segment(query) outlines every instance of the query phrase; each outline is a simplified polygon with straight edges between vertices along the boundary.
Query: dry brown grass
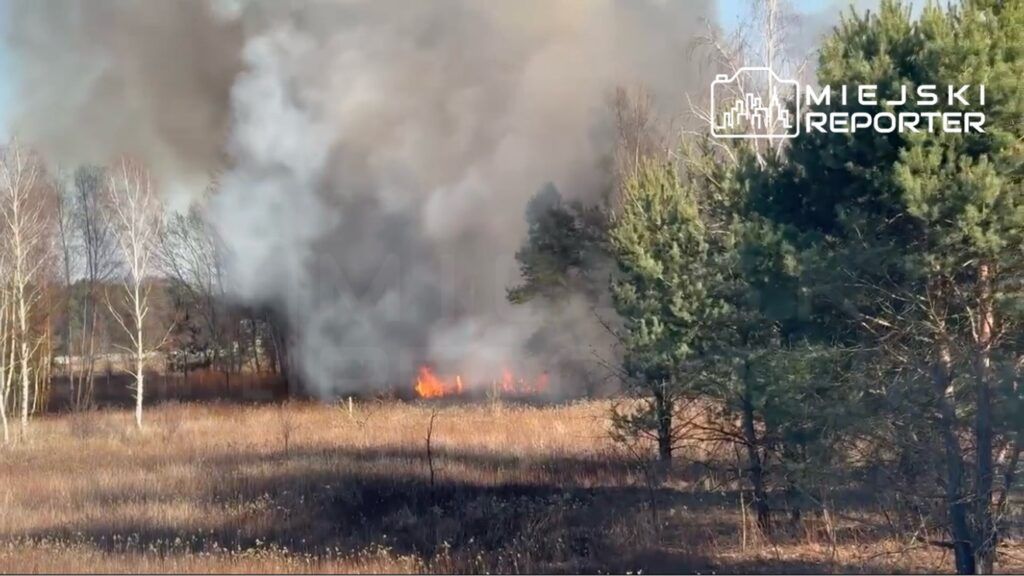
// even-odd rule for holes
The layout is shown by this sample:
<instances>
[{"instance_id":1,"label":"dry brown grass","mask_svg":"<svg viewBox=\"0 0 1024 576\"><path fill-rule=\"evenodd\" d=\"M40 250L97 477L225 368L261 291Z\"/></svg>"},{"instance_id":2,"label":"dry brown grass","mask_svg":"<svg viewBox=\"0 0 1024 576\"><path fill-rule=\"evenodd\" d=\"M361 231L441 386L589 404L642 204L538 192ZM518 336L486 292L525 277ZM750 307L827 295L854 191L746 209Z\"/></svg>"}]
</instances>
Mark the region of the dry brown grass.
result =
<instances>
[{"instance_id":1,"label":"dry brown grass","mask_svg":"<svg viewBox=\"0 0 1024 576\"><path fill-rule=\"evenodd\" d=\"M357 401L352 417L345 408L310 403L252 406L205 404L165 404L148 410L146 430L134 432L128 412L112 411L44 417L32 423L30 439L0 451L0 570L23 572L344 572L791 571L946 571L951 564L939 548L905 546L852 524L840 526L834 548L811 517L799 531L778 537L774 544L741 541L735 495L706 493L681 469L655 491L658 526L653 523L644 475L607 440L608 404L596 401L553 407L382 403ZM432 440L435 483L431 486L425 439L431 412L438 409ZM1022 568L1007 558L1002 569Z\"/></svg>"}]
</instances>

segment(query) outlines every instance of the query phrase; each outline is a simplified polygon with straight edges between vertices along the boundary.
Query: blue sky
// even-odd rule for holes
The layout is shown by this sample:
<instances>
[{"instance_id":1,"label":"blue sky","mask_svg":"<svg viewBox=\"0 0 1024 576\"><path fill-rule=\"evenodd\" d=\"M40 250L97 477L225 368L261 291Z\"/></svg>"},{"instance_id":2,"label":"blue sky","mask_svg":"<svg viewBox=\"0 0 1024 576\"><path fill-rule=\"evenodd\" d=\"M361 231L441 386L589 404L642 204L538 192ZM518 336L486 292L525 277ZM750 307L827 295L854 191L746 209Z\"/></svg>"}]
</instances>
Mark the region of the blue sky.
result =
<instances>
[{"instance_id":1,"label":"blue sky","mask_svg":"<svg viewBox=\"0 0 1024 576\"><path fill-rule=\"evenodd\" d=\"M749 0L718 0L718 17L721 24L724 28L733 29L745 13L749 12ZM834 10L836 7L834 2L824 2L820 0L790 0L790 4L794 10L803 13L807 13L825 10Z\"/></svg>"}]
</instances>

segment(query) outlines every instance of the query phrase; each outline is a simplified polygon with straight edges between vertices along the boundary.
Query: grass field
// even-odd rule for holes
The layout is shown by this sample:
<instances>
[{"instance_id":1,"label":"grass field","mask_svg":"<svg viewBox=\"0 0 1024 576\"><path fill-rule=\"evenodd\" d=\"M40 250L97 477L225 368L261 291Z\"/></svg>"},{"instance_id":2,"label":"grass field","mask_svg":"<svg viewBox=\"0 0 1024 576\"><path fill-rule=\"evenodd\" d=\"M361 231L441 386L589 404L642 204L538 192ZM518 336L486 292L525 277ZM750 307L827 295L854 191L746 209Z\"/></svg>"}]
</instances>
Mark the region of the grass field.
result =
<instances>
[{"instance_id":1,"label":"grass field","mask_svg":"<svg viewBox=\"0 0 1024 576\"><path fill-rule=\"evenodd\" d=\"M909 542L865 527L852 516L872 516L871 510L853 510L830 531L820 517L808 513L798 526L781 531L768 544L742 529L738 494L726 488L716 490L682 457L664 482L653 486L643 468L607 438L608 404L597 400L547 408L491 403L452 405L359 401L350 415L346 407L309 403L250 406L226 404L165 404L149 409L145 431L133 431L130 413L114 410L40 417L32 423L29 438L0 451L0 569L7 571L326 572L763 572L794 571L917 572L950 570L951 561L943 549ZM1022 570L1024 550L1009 542L999 569Z\"/></svg>"}]
</instances>

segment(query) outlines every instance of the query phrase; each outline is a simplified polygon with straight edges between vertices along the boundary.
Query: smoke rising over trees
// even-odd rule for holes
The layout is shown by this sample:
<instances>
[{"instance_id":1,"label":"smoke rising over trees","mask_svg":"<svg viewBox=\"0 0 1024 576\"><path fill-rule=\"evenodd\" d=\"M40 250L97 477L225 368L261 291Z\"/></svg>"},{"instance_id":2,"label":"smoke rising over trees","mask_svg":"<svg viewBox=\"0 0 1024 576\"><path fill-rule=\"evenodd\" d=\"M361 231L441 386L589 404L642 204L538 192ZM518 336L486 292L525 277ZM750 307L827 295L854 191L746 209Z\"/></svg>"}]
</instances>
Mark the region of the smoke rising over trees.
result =
<instances>
[{"instance_id":1,"label":"smoke rising over trees","mask_svg":"<svg viewBox=\"0 0 1024 576\"><path fill-rule=\"evenodd\" d=\"M462 382L486 382L505 366L552 374L567 395L614 391L622 401L610 418L615 437L650 449L652 487L678 471L679 452L707 467L751 504L754 529L765 541L783 534L808 512L830 519L841 490L871 489L892 508L891 528L918 543L951 549L958 573L994 571L1020 464L1022 259L1021 144L1024 2L975 0L916 12L894 1L871 13L853 11L834 29L810 67L821 85L987 84L989 131L979 134L813 133L788 141L724 143L703 136L708 80L720 69L766 63L796 74L803 70L783 41L784 4L756 2L759 46L731 42L700 20L711 16L711 3L447 1L415 4L185 1L156 5L100 0L69 10L56 1L7 3L4 36L20 64L13 140L0 157L0 415L7 442L9 416L19 418L23 435L48 401L51 380L66 379L72 408L94 406L101 360L131 375L136 423L141 429L151 360L173 373L219 373L226 390L244 375L278 372L321 398L406 388L425 365ZM726 445L732 458L709 463L693 455Z\"/></svg>"},{"instance_id":2,"label":"smoke rising over trees","mask_svg":"<svg viewBox=\"0 0 1024 576\"><path fill-rule=\"evenodd\" d=\"M275 308L297 329L294 353L308 383L325 394L394 384L426 361L481 376L497 361L540 365L522 345L537 328L541 311L512 310L502 296L516 274L512 255L524 230L520 215L528 196L549 180L570 198L595 198L607 191L605 164L613 127L607 102L616 85L645 84L667 117L680 113L679 94L702 88L704 75L691 43L713 16L709 4L598 2L582 10L576 3L458 2L409 6L364 3L201 2L189 0L152 9L116 0L68 11L58 2L14 2L9 8L7 39L27 72L16 86L22 93L79 94L61 102L21 101L13 129L57 161L108 163L126 152L145 161L173 207L203 188L202 180L221 168L219 193L209 202L209 220L224 243L225 290L244 303ZM574 321L592 333L602 330L581 312ZM461 343L477 342L479 358L465 358ZM113 34L92 33L116 21ZM133 33L158 22L155 34Z\"/></svg>"}]
</instances>

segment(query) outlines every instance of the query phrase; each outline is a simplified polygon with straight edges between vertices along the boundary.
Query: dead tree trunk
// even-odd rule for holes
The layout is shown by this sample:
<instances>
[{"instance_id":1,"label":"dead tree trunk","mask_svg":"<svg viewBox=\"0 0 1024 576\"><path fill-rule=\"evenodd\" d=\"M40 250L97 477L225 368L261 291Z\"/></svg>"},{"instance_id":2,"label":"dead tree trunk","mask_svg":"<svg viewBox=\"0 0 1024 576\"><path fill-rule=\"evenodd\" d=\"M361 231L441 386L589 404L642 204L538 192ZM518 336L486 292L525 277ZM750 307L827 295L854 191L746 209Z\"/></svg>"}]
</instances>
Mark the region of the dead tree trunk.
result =
<instances>
[{"instance_id":1,"label":"dead tree trunk","mask_svg":"<svg viewBox=\"0 0 1024 576\"><path fill-rule=\"evenodd\" d=\"M994 318L992 284L992 271L989 264L981 263L978 269L977 321L974 364L977 406L975 424L976 460L976 491L975 514L976 524L975 545L979 573L991 574L994 568L996 533L992 512L993 480L994 471L993 458L993 434L991 389L989 376L991 364L990 354L992 343Z\"/></svg>"},{"instance_id":2,"label":"dead tree trunk","mask_svg":"<svg viewBox=\"0 0 1024 576\"><path fill-rule=\"evenodd\" d=\"M771 513L765 486L763 462L760 454L759 445L754 424L753 408L748 398L744 397L742 401L742 426L747 458L747 476L752 488L752 505L756 514L758 528L766 535L771 532Z\"/></svg>"},{"instance_id":3,"label":"dead tree trunk","mask_svg":"<svg viewBox=\"0 0 1024 576\"><path fill-rule=\"evenodd\" d=\"M671 398L665 389L665 384L654 391L655 408L657 421L657 434L658 452L659 460L664 464L671 463L673 452L672 421L674 404Z\"/></svg>"},{"instance_id":4,"label":"dead tree trunk","mask_svg":"<svg viewBox=\"0 0 1024 576\"><path fill-rule=\"evenodd\" d=\"M932 378L939 411L938 418L938 427L944 445L946 473L946 496L950 527L953 544L955 566L958 574L974 574L976 565L975 561L973 540L968 520L968 511L965 492L962 448L956 434L956 417L952 399L952 359L948 344L940 343L937 356L932 368Z\"/></svg>"}]
</instances>

